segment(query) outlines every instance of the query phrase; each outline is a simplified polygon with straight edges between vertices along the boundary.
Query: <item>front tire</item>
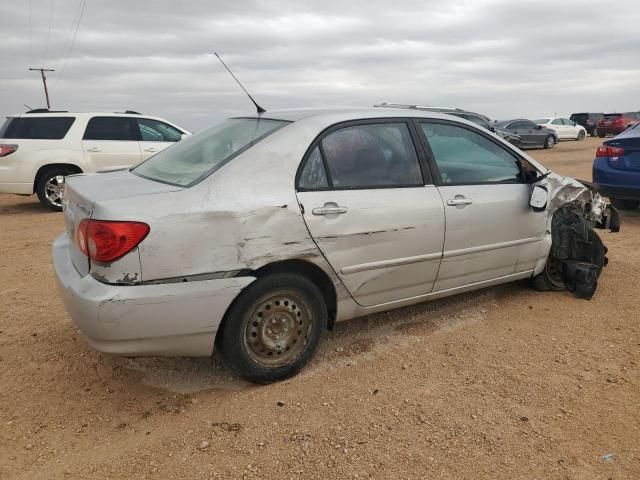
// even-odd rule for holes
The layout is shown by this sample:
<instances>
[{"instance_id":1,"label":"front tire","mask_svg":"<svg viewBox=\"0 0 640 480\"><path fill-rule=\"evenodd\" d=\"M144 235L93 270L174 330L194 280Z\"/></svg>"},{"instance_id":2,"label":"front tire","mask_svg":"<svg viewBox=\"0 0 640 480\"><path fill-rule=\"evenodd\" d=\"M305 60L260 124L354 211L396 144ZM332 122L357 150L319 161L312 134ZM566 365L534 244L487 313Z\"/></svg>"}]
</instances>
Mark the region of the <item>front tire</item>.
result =
<instances>
[{"instance_id":1,"label":"front tire","mask_svg":"<svg viewBox=\"0 0 640 480\"><path fill-rule=\"evenodd\" d=\"M605 138L606 134L603 132L598 132L598 137L601 138Z\"/></svg>"},{"instance_id":2,"label":"front tire","mask_svg":"<svg viewBox=\"0 0 640 480\"><path fill-rule=\"evenodd\" d=\"M548 135L544 143L544 149L550 149L554 147L555 143L556 143L555 138L553 135Z\"/></svg>"},{"instance_id":3,"label":"front tire","mask_svg":"<svg viewBox=\"0 0 640 480\"><path fill-rule=\"evenodd\" d=\"M610 198L612 205L618 209L623 210L634 210L640 206L640 200L620 199L614 198Z\"/></svg>"},{"instance_id":4,"label":"front tire","mask_svg":"<svg viewBox=\"0 0 640 480\"><path fill-rule=\"evenodd\" d=\"M327 309L322 294L316 285L304 276L288 273L276 273L257 280L246 289L236 300L227 313L216 343L226 366L243 378L254 383L266 384L285 379L295 375L310 361L316 350L323 332L327 329L328 316Z\"/></svg>"},{"instance_id":5,"label":"front tire","mask_svg":"<svg viewBox=\"0 0 640 480\"><path fill-rule=\"evenodd\" d=\"M584 130L580 130L578 134L577 139L579 141L581 141L585 139L586 135Z\"/></svg>"},{"instance_id":6,"label":"front tire","mask_svg":"<svg viewBox=\"0 0 640 480\"><path fill-rule=\"evenodd\" d=\"M550 253L548 257L543 271L531 280L531 284L534 289L540 291L564 291L566 287L562 279L562 264Z\"/></svg>"},{"instance_id":7,"label":"front tire","mask_svg":"<svg viewBox=\"0 0 640 480\"><path fill-rule=\"evenodd\" d=\"M53 211L62 211L63 192L65 176L77 173L77 171L64 167L52 167L44 171L40 176L36 185L36 192L40 203Z\"/></svg>"}]
</instances>

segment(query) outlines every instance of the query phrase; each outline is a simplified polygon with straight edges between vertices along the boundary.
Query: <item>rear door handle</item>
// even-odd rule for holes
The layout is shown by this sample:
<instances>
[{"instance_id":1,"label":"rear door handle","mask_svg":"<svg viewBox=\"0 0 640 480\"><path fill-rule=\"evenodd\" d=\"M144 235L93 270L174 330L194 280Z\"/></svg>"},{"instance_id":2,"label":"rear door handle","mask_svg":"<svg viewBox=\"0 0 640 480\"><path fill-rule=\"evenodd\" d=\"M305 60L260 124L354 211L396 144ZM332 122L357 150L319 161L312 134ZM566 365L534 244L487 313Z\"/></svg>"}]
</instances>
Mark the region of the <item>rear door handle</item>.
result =
<instances>
[{"instance_id":1,"label":"rear door handle","mask_svg":"<svg viewBox=\"0 0 640 480\"><path fill-rule=\"evenodd\" d=\"M337 215L347 213L349 208L340 206L333 202L327 202L323 207L319 207L312 209L312 213L319 216L322 215Z\"/></svg>"},{"instance_id":2,"label":"rear door handle","mask_svg":"<svg viewBox=\"0 0 640 480\"><path fill-rule=\"evenodd\" d=\"M87 148L87 151L92 152L100 152L101 150L100 148L96 147L90 147L92 148Z\"/></svg>"},{"instance_id":3,"label":"rear door handle","mask_svg":"<svg viewBox=\"0 0 640 480\"><path fill-rule=\"evenodd\" d=\"M150 147L143 150L146 152L157 152L158 150L156 148Z\"/></svg>"},{"instance_id":4,"label":"rear door handle","mask_svg":"<svg viewBox=\"0 0 640 480\"><path fill-rule=\"evenodd\" d=\"M462 206L472 204L473 202L471 199L459 196L455 197L457 198L452 199L448 199L446 202L448 206Z\"/></svg>"}]
</instances>

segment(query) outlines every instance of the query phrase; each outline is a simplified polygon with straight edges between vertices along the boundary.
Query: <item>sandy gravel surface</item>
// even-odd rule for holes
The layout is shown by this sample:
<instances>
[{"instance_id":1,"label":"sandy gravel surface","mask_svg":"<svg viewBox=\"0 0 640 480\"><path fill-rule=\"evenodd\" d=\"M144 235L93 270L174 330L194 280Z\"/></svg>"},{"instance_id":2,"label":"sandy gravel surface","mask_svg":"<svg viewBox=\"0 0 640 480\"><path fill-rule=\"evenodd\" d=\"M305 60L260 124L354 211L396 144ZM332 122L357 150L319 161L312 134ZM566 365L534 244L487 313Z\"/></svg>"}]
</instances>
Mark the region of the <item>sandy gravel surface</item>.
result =
<instances>
[{"instance_id":1,"label":"sandy gravel surface","mask_svg":"<svg viewBox=\"0 0 640 480\"><path fill-rule=\"evenodd\" d=\"M45 212L34 199L0 194L0 478L37 479L81 478L100 479L246 478L311 479L349 478L510 479L640 479L640 316L638 296L640 281L640 211L623 213L623 230L618 234L602 233L611 258L592 301L577 300L568 293L538 293L528 289L525 281L339 324L336 331L325 334L318 357L297 378L265 387L250 386L230 376L215 360L109 358L92 351L77 333L57 297L50 262L50 244L63 228L61 214ZM590 180L591 159L599 140L589 138L583 142L564 142L552 151L532 151L532 155L559 172Z\"/></svg>"}]
</instances>

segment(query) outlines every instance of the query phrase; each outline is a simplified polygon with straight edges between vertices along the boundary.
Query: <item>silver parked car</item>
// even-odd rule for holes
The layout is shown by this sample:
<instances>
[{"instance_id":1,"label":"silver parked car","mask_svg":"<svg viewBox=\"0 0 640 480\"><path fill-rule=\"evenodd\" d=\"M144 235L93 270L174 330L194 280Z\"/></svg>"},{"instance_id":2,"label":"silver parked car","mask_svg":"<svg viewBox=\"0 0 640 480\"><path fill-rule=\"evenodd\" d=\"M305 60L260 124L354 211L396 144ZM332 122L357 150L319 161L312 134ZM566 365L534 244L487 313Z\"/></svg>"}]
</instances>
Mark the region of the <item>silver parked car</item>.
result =
<instances>
[{"instance_id":1,"label":"silver parked car","mask_svg":"<svg viewBox=\"0 0 640 480\"><path fill-rule=\"evenodd\" d=\"M297 373L313 356L323 331L338 321L528 277L542 290L562 290L566 286L580 297L591 297L607 251L591 227L618 229L616 213L592 189L571 178L555 175L506 141L468 121L439 113L410 110L372 108L357 110L282 111L231 119L178 143L129 170L68 177L64 194L65 233L53 245L53 261L59 288L70 316L95 349L118 355L210 356L216 346L227 365L247 380L266 383Z\"/></svg>"}]
</instances>

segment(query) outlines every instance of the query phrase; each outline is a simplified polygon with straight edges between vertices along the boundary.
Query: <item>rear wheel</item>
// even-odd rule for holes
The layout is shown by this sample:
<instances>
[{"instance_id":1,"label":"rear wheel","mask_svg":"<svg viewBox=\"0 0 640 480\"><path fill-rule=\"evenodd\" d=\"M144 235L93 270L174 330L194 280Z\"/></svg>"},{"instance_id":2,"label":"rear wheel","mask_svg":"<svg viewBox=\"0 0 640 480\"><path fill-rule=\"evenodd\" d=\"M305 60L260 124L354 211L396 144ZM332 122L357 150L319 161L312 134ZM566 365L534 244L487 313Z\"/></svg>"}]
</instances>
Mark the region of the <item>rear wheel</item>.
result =
<instances>
[{"instance_id":1,"label":"rear wheel","mask_svg":"<svg viewBox=\"0 0 640 480\"><path fill-rule=\"evenodd\" d=\"M545 140L544 147L546 149L550 149L554 147L555 143L556 143L555 138L553 135L549 135Z\"/></svg>"},{"instance_id":2,"label":"rear wheel","mask_svg":"<svg viewBox=\"0 0 640 480\"><path fill-rule=\"evenodd\" d=\"M615 207L622 210L634 210L640 206L640 200L634 200L622 199L610 198L612 204Z\"/></svg>"},{"instance_id":3,"label":"rear wheel","mask_svg":"<svg viewBox=\"0 0 640 480\"><path fill-rule=\"evenodd\" d=\"M595 137L599 135L599 133L597 127L593 129L590 135L592 136L590 137Z\"/></svg>"},{"instance_id":4,"label":"rear wheel","mask_svg":"<svg viewBox=\"0 0 640 480\"><path fill-rule=\"evenodd\" d=\"M257 280L247 288L235 302L227 313L220 333L217 339L217 346L226 365L240 376L252 382L266 384L293 376L308 363L313 356L319 343L322 333L327 328L328 314L322 294L315 284L305 277L297 274L277 273Z\"/></svg>"},{"instance_id":5,"label":"rear wheel","mask_svg":"<svg viewBox=\"0 0 640 480\"><path fill-rule=\"evenodd\" d=\"M65 176L77 173L77 171L69 167L53 167L47 169L41 173L36 186L36 191L39 201L45 206L54 211L62 211L63 192Z\"/></svg>"}]
</instances>

